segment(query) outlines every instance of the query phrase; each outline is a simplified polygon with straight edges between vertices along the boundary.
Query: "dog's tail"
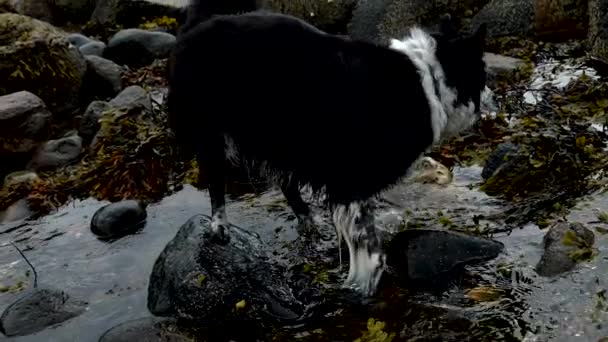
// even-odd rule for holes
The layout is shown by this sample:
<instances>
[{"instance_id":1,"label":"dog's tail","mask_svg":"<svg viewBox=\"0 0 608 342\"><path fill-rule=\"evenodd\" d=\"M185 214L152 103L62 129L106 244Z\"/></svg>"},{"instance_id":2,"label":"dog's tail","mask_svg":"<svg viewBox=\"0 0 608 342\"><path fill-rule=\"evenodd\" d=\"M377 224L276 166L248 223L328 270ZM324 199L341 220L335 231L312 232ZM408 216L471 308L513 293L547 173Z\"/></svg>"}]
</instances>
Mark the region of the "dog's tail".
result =
<instances>
[{"instance_id":1,"label":"dog's tail","mask_svg":"<svg viewBox=\"0 0 608 342\"><path fill-rule=\"evenodd\" d=\"M239 14L254 11L259 9L259 2L262 0L190 0L187 13L186 23L181 27L180 31L185 32L197 24L206 20L216 15L222 15Z\"/></svg>"}]
</instances>

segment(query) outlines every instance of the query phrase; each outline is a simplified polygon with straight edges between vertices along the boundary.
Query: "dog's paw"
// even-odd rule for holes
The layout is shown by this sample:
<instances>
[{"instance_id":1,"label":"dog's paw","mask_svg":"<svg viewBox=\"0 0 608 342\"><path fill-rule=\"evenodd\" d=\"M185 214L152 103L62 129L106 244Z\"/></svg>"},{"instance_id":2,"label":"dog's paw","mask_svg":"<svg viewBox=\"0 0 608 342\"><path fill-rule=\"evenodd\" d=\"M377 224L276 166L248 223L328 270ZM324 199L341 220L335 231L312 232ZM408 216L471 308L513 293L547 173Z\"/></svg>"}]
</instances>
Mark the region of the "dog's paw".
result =
<instances>
[{"instance_id":1,"label":"dog's paw","mask_svg":"<svg viewBox=\"0 0 608 342\"><path fill-rule=\"evenodd\" d=\"M228 233L228 229L230 229L228 222L212 221L211 226L210 237L213 242L220 244L226 244L230 241L230 237Z\"/></svg>"}]
</instances>

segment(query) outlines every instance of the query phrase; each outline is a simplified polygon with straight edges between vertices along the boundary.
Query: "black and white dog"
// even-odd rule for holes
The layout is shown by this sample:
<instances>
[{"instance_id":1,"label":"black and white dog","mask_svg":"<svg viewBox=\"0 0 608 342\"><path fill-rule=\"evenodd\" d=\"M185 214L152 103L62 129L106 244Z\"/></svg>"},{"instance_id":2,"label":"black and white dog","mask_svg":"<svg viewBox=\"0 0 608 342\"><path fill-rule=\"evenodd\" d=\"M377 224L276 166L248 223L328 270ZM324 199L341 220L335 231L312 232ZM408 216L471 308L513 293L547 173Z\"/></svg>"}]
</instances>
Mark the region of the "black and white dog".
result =
<instances>
[{"instance_id":1,"label":"black and white dog","mask_svg":"<svg viewBox=\"0 0 608 342\"><path fill-rule=\"evenodd\" d=\"M315 192L324 194L331 210L338 237L344 239L349 249L350 261L347 283L365 294L373 294L384 268L385 258L374 223L374 213L369 200L401 179L425 150L435 143L472 125L479 116L481 95L485 88L486 77L484 60L485 25L469 36L433 35L415 27L401 40L392 40L388 47L328 34L294 17L258 11L231 15L241 4L252 5L256 0L193 0L189 21L181 31L169 67L169 114L171 126L183 147L194 153L209 183L214 230L220 238L229 227L224 200L226 161L260 163L278 180L282 191L301 224L312 225L311 211L300 195L300 186L309 185ZM216 12L196 14L203 10Z\"/></svg>"}]
</instances>

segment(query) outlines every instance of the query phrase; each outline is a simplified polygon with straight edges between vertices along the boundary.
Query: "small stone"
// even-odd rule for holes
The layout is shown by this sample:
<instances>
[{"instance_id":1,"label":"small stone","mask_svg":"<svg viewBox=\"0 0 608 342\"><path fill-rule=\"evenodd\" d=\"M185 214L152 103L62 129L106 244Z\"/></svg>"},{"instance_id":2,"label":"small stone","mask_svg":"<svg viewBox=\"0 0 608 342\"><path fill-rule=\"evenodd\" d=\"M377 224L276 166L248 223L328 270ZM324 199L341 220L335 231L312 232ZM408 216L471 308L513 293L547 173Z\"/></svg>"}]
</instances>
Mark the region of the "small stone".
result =
<instances>
[{"instance_id":1,"label":"small stone","mask_svg":"<svg viewBox=\"0 0 608 342\"><path fill-rule=\"evenodd\" d=\"M146 206L143 202L134 200L126 200L124 201L112 203L105 206L96 211L91 220L91 231L96 235L103 239L112 239L121 237L138 230L144 226L147 218Z\"/></svg>"},{"instance_id":2,"label":"small stone","mask_svg":"<svg viewBox=\"0 0 608 342\"><path fill-rule=\"evenodd\" d=\"M54 140L51 140L43 144L36 152L27 167L29 169L37 172L42 171L47 171L66 166L77 161L82 150L82 138L77 135L73 135Z\"/></svg>"},{"instance_id":3,"label":"small stone","mask_svg":"<svg viewBox=\"0 0 608 342\"><path fill-rule=\"evenodd\" d=\"M0 155L16 153L30 153L45 139L50 125L51 114L42 99L35 95L27 91L22 91L6 95L0 97L0 135L5 142L0 147Z\"/></svg>"},{"instance_id":4,"label":"small stone","mask_svg":"<svg viewBox=\"0 0 608 342\"><path fill-rule=\"evenodd\" d=\"M391 240L387 249L388 256L387 262L401 278L422 280L434 278L448 273L460 267L493 259L504 249L504 245L498 241L445 230L433 229L409 229L399 233Z\"/></svg>"},{"instance_id":5,"label":"small stone","mask_svg":"<svg viewBox=\"0 0 608 342\"><path fill-rule=\"evenodd\" d=\"M29 335L35 333L52 326L66 321L79 315L84 312L87 304L83 302L72 300L65 292L51 289L37 289L32 292L22 297L12 304L4 311L0 317L0 331L8 337Z\"/></svg>"},{"instance_id":6,"label":"small stone","mask_svg":"<svg viewBox=\"0 0 608 342\"><path fill-rule=\"evenodd\" d=\"M121 108L125 107L132 108L140 106L144 107L147 110L152 110L152 105L151 100L149 94L142 88L138 86L133 85L126 88L113 99L109 103L110 106L114 108Z\"/></svg>"},{"instance_id":7,"label":"small stone","mask_svg":"<svg viewBox=\"0 0 608 342\"><path fill-rule=\"evenodd\" d=\"M93 41L92 40L86 36L82 34L78 33L70 33L72 34L67 35L66 39L67 39L69 43L77 47L80 47L89 43Z\"/></svg>"},{"instance_id":8,"label":"small stone","mask_svg":"<svg viewBox=\"0 0 608 342\"><path fill-rule=\"evenodd\" d=\"M134 28L120 31L113 36L108 43L103 55L103 57L111 60L120 65L127 65L131 67L142 67L150 64L156 59L167 58L175 45L176 41L176 37L171 34L162 32L153 32Z\"/></svg>"},{"instance_id":9,"label":"small stone","mask_svg":"<svg viewBox=\"0 0 608 342\"><path fill-rule=\"evenodd\" d=\"M536 266L536 270L539 275L548 277L557 275L572 270L580 259L584 259L592 256L592 250L595 240L595 236L593 232L582 224L577 222L572 223L566 222L558 222L550 228L543 240L544 253Z\"/></svg>"},{"instance_id":10,"label":"small stone","mask_svg":"<svg viewBox=\"0 0 608 342\"><path fill-rule=\"evenodd\" d=\"M106 47L106 44L102 42L98 41L93 41L78 47L82 55L86 56L91 55L99 56L99 57L103 56L103 53Z\"/></svg>"},{"instance_id":11,"label":"small stone","mask_svg":"<svg viewBox=\"0 0 608 342\"><path fill-rule=\"evenodd\" d=\"M93 55L88 55L84 57L87 62L87 72L85 76L83 88L86 93L93 97L107 98L116 96L122 90L122 82L121 77L123 69L115 63L107 59Z\"/></svg>"}]
</instances>

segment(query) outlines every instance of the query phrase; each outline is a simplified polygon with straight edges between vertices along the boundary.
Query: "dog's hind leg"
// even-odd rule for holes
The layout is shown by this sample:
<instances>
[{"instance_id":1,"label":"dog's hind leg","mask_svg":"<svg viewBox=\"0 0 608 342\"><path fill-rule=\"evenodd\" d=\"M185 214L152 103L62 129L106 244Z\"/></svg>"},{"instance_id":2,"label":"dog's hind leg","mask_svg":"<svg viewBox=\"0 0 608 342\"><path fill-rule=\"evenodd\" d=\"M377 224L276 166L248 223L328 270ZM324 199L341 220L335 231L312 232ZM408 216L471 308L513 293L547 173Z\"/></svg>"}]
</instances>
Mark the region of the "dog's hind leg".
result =
<instances>
[{"instance_id":1,"label":"dog's hind leg","mask_svg":"<svg viewBox=\"0 0 608 342\"><path fill-rule=\"evenodd\" d=\"M205 138L201 148L197 154L197 160L200 168L199 177L206 177L208 184L212 215L212 220L211 227L216 237L221 241L226 242L228 238L225 230L229 228L229 224L226 213L225 204L225 187L226 157L223 137L209 137Z\"/></svg>"},{"instance_id":2,"label":"dog's hind leg","mask_svg":"<svg viewBox=\"0 0 608 342\"><path fill-rule=\"evenodd\" d=\"M299 187L299 183L295 175L290 177L286 177L281 183L281 189L290 207L298 219L299 227L299 232L304 235L310 235L315 231L315 227L310 208L308 204L302 199Z\"/></svg>"},{"instance_id":3,"label":"dog's hind leg","mask_svg":"<svg viewBox=\"0 0 608 342\"><path fill-rule=\"evenodd\" d=\"M343 238L347 244L350 259L349 270L345 285L353 287L365 294L369 295L374 293L384 270L386 257L382 247L382 244L374 223L374 211L370 201L363 202L353 202L347 205L340 204L332 206L332 217L338 234L338 238Z\"/></svg>"}]
</instances>

